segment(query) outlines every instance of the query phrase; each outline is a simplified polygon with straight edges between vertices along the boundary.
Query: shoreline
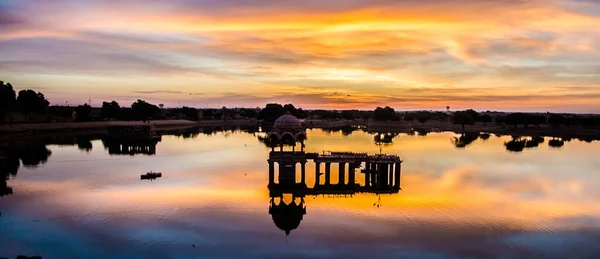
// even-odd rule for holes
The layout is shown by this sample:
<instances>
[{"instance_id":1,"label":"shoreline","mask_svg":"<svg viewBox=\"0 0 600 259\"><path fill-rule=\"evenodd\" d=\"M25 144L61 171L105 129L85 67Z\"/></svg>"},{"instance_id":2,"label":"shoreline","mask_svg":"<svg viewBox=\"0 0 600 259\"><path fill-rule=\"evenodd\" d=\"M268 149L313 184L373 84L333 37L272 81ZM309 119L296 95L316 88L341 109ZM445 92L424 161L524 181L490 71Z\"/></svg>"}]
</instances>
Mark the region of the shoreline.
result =
<instances>
[{"instance_id":1,"label":"shoreline","mask_svg":"<svg viewBox=\"0 0 600 259\"><path fill-rule=\"evenodd\" d=\"M335 130L347 127L364 127L368 133L404 133L408 134L416 132L453 132L457 134L466 133L486 133L498 135L529 136L538 136L564 138L572 138L600 140L600 129L577 127L553 127L549 125L522 127L515 128L508 126L493 124L479 124L466 126L463 132L461 125L456 125L446 121L432 121L422 124L421 123L400 121L396 122L381 122L358 120L343 120L333 121L321 120L310 120L303 123L306 128ZM200 121L178 120L158 120L145 122L139 121L78 122L70 123L17 124L9 125L0 125L0 140L59 136L68 135L105 134L109 126L116 125L129 125L133 126L144 125L153 125L157 131L182 130L197 127L232 127L259 126L261 122L254 120L212 120Z\"/></svg>"},{"instance_id":2,"label":"shoreline","mask_svg":"<svg viewBox=\"0 0 600 259\"><path fill-rule=\"evenodd\" d=\"M157 131L179 130L197 127L217 127L221 126L225 127L229 126L234 127L253 125L257 123L249 120L229 121L200 121L178 120L156 120L147 122L139 121L113 121L91 122L55 123L23 124L0 125L0 140L22 139L51 137L64 135L71 136L98 134L106 134L108 127L118 125L140 126L145 125L151 125L155 127Z\"/></svg>"}]
</instances>

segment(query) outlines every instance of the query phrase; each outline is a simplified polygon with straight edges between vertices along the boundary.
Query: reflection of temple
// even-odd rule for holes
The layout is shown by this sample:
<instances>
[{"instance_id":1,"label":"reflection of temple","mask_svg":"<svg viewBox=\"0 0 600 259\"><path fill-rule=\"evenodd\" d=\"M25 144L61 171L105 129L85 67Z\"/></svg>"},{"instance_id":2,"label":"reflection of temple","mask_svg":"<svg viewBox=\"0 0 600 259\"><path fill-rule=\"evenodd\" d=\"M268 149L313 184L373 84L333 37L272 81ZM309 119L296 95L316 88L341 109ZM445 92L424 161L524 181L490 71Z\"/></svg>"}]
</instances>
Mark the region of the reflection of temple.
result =
<instances>
[{"instance_id":1,"label":"reflection of temple","mask_svg":"<svg viewBox=\"0 0 600 259\"><path fill-rule=\"evenodd\" d=\"M139 154L152 155L156 154L156 145L161 140L161 136L157 134L157 133L153 127L149 125L138 126L122 125L114 125L108 128L108 135L106 139L103 139L103 143L106 149L108 149L110 155L134 155Z\"/></svg>"},{"instance_id":2,"label":"reflection of temple","mask_svg":"<svg viewBox=\"0 0 600 259\"><path fill-rule=\"evenodd\" d=\"M269 215L271 214L275 225L289 235L290 231L296 229L306 213L306 206L304 200L305 196L322 195L353 195L357 193L394 194L400 191L401 167L402 162L398 156L381 154L371 155L364 153L341 152L315 153L305 153L303 141L306 136L300 122L294 117L288 114L277 120L270 135L273 146L280 145L280 151L271 150L268 161L269 167L269 182L268 186L270 197ZM315 167L315 184L311 187L307 186L306 179L306 169L307 163L313 163ZM338 182L332 185L331 166L338 166ZM301 141L301 151L295 151L294 145L296 141ZM283 150L284 145L292 145L292 151ZM285 119L285 129L278 122L281 118ZM364 177L364 183L360 184L356 177Z\"/></svg>"},{"instance_id":3,"label":"reflection of temple","mask_svg":"<svg viewBox=\"0 0 600 259\"><path fill-rule=\"evenodd\" d=\"M156 146L159 141L148 140L150 141L121 141L107 140L103 140L104 146L108 151L110 155L134 155L138 154L151 155L156 155Z\"/></svg>"}]
</instances>

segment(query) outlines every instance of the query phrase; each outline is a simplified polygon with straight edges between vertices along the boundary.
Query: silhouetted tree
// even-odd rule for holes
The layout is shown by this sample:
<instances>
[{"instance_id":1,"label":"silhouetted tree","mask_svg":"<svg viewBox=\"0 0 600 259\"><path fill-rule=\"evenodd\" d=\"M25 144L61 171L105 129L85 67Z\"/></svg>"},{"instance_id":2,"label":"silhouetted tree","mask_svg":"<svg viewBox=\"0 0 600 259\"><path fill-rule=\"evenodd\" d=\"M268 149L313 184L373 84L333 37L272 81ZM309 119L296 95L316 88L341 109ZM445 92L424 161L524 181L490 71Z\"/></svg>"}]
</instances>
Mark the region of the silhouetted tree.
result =
<instances>
[{"instance_id":1,"label":"silhouetted tree","mask_svg":"<svg viewBox=\"0 0 600 259\"><path fill-rule=\"evenodd\" d=\"M386 106L385 108L377 107L374 112L373 115L374 120L379 121L397 121L400 119L398 115L392 107Z\"/></svg>"},{"instance_id":2,"label":"silhouetted tree","mask_svg":"<svg viewBox=\"0 0 600 259\"><path fill-rule=\"evenodd\" d=\"M270 103L265 106L258 114L258 119L263 120L269 122L273 122L278 118L283 115L286 114L286 109L280 104L274 103Z\"/></svg>"},{"instance_id":3,"label":"silhouetted tree","mask_svg":"<svg viewBox=\"0 0 600 259\"><path fill-rule=\"evenodd\" d=\"M419 122L423 124L431 119L431 116L429 112L421 112L417 113L416 117Z\"/></svg>"},{"instance_id":4,"label":"silhouetted tree","mask_svg":"<svg viewBox=\"0 0 600 259\"><path fill-rule=\"evenodd\" d=\"M482 124L487 125L487 123L491 123L492 122L492 118L491 116L487 114L483 114L478 117L478 121L484 123Z\"/></svg>"},{"instance_id":5,"label":"silhouetted tree","mask_svg":"<svg viewBox=\"0 0 600 259\"><path fill-rule=\"evenodd\" d=\"M10 83L6 83L6 84L2 81L0 81L0 123L1 123L5 122L6 112L14 108L16 100L16 94L13 88L13 87Z\"/></svg>"},{"instance_id":6,"label":"silhouetted tree","mask_svg":"<svg viewBox=\"0 0 600 259\"><path fill-rule=\"evenodd\" d=\"M132 110L132 114L135 118L144 120L153 119L157 118L160 112L160 108L155 105L150 104L143 100L138 100L131 105Z\"/></svg>"},{"instance_id":7,"label":"silhouetted tree","mask_svg":"<svg viewBox=\"0 0 600 259\"><path fill-rule=\"evenodd\" d=\"M214 117L215 111L214 109L205 109L202 111L202 115L204 119L212 119Z\"/></svg>"},{"instance_id":8,"label":"silhouetted tree","mask_svg":"<svg viewBox=\"0 0 600 259\"><path fill-rule=\"evenodd\" d=\"M479 113L472 109L470 109L463 111L465 112L470 116L476 121L477 121L479 117Z\"/></svg>"},{"instance_id":9,"label":"silhouetted tree","mask_svg":"<svg viewBox=\"0 0 600 259\"><path fill-rule=\"evenodd\" d=\"M505 121L506 124L509 125L514 126L515 129L520 125L525 123L525 117L523 113L512 113L508 115L507 114Z\"/></svg>"},{"instance_id":10,"label":"silhouetted tree","mask_svg":"<svg viewBox=\"0 0 600 259\"><path fill-rule=\"evenodd\" d=\"M115 101L111 101L113 102L103 102L101 110L101 117L106 118L115 118L119 117L120 109L120 105Z\"/></svg>"},{"instance_id":11,"label":"silhouetted tree","mask_svg":"<svg viewBox=\"0 0 600 259\"><path fill-rule=\"evenodd\" d=\"M76 121L81 122L88 121L90 120L90 116L89 116L92 110L92 108L90 105L86 104L82 105L80 105L75 109L76 113Z\"/></svg>"},{"instance_id":12,"label":"silhouetted tree","mask_svg":"<svg viewBox=\"0 0 600 259\"><path fill-rule=\"evenodd\" d=\"M42 113L49 105L48 101L43 94L39 92L37 93L32 90L21 90L18 94L16 101L17 107L22 111L26 113Z\"/></svg>"},{"instance_id":13,"label":"silhouetted tree","mask_svg":"<svg viewBox=\"0 0 600 259\"><path fill-rule=\"evenodd\" d=\"M325 110L319 109L321 110L313 110L310 112L310 116L314 118L319 117L317 118L326 119L340 119L342 114L336 111L329 110Z\"/></svg>"},{"instance_id":14,"label":"silhouetted tree","mask_svg":"<svg viewBox=\"0 0 600 259\"><path fill-rule=\"evenodd\" d=\"M354 112L350 110L343 110L341 113L341 117L346 120L353 120L355 119L354 114Z\"/></svg>"},{"instance_id":15,"label":"silhouetted tree","mask_svg":"<svg viewBox=\"0 0 600 259\"><path fill-rule=\"evenodd\" d=\"M199 113L197 109L195 108L184 106L181 108L177 108L175 109L170 113L175 114L181 114L181 115L185 116L186 119L196 121L194 120L199 120Z\"/></svg>"},{"instance_id":16,"label":"silhouetted tree","mask_svg":"<svg viewBox=\"0 0 600 259\"><path fill-rule=\"evenodd\" d=\"M563 115L557 114L552 114L548 119L548 123L555 127L559 126L560 125L564 125L566 121L565 117Z\"/></svg>"},{"instance_id":17,"label":"silhouetted tree","mask_svg":"<svg viewBox=\"0 0 600 259\"><path fill-rule=\"evenodd\" d=\"M240 111L240 116L243 117L253 119L257 117L258 116L258 112L254 109L250 109L242 108Z\"/></svg>"},{"instance_id":18,"label":"silhouetted tree","mask_svg":"<svg viewBox=\"0 0 600 259\"><path fill-rule=\"evenodd\" d=\"M458 111L456 112L455 112L452 119L453 123L453 124L457 124L462 126L462 130L464 131L465 129L465 125L474 125L475 123L475 119L466 111Z\"/></svg>"}]
</instances>

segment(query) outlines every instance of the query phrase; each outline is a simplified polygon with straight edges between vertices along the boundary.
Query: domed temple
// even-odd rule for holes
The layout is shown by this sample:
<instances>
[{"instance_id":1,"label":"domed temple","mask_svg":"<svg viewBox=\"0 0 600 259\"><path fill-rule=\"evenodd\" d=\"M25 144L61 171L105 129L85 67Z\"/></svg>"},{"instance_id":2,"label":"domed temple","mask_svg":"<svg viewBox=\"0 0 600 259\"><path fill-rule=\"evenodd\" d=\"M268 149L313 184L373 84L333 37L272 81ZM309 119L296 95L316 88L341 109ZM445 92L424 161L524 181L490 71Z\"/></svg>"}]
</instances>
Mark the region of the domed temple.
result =
<instances>
[{"instance_id":1,"label":"domed temple","mask_svg":"<svg viewBox=\"0 0 600 259\"><path fill-rule=\"evenodd\" d=\"M283 151L283 145L290 145L294 148L296 142L300 142L303 150L304 145L304 141L306 138L306 132L300 120L288 112L284 115L281 116L275 121L272 129L269 133L269 138L273 144L279 144ZM275 145L272 145L272 149L274 149Z\"/></svg>"}]
</instances>

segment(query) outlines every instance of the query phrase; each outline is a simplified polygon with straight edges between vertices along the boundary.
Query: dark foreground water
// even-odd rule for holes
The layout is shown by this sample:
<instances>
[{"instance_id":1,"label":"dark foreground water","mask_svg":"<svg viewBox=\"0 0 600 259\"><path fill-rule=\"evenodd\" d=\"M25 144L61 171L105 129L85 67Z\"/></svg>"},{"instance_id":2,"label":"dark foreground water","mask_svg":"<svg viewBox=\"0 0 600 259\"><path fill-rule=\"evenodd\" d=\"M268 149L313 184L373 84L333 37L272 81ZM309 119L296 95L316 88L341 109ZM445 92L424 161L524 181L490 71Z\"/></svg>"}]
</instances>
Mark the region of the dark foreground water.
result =
<instances>
[{"instance_id":1,"label":"dark foreground water","mask_svg":"<svg viewBox=\"0 0 600 259\"><path fill-rule=\"evenodd\" d=\"M398 135L393 138L379 137L360 131L342 134L313 130L308 132L307 151L320 152L325 150L396 154L403 158L401 191L395 194L362 193L349 196L324 195L304 197L305 214L289 215L289 221L301 219L300 224L287 235L277 227L269 211L268 166L269 148L258 139L261 133L221 132L189 138L166 136L155 148L156 155L110 155L101 140L79 141L78 145L45 145L26 143L4 143L2 147L13 157L3 159L2 173L10 176L6 184L0 183L3 195L0 199L0 257L13 258L18 255L39 255L45 258L600 258L600 142L568 141L561 147L549 147L550 138L535 141L529 148L504 146L512 138L492 136L487 140L462 137L452 133L432 133L425 136ZM164 176L154 181L142 181L139 176L150 170L161 171ZM308 187L315 183L314 164L309 163L306 168ZM333 167L333 179L337 179L337 167ZM357 177L358 183L364 183L364 177ZM375 138L389 143L384 144L375 142Z\"/></svg>"}]
</instances>

